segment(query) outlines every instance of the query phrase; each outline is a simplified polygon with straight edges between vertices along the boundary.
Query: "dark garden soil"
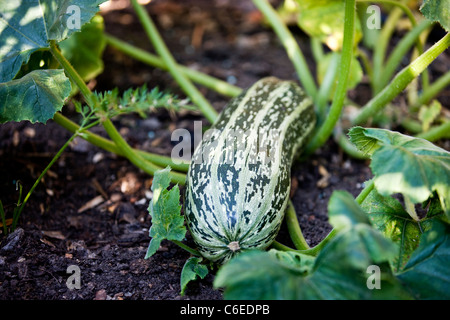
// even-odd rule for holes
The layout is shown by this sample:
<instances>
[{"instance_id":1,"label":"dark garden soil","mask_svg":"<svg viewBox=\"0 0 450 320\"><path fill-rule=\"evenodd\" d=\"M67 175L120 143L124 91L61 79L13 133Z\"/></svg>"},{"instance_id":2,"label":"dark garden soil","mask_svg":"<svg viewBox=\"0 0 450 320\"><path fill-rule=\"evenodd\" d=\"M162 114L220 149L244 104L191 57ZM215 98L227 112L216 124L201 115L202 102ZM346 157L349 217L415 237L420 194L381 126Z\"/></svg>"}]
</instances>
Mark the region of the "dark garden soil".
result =
<instances>
[{"instance_id":1,"label":"dark garden soil","mask_svg":"<svg viewBox=\"0 0 450 320\"><path fill-rule=\"evenodd\" d=\"M144 259L149 240L148 231L152 223L147 210L151 195L150 188L152 179L124 159L77 139L53 166L32 195L20 219L19 228L8 237L0 234L0 299L150 299L154 300L195 299L222 300L222 292L212 288L214 271L204 279L190 283L185 296L180 296L180 276L182 268L189 254L170 242L163 242L158 252L148 260ZM183 64L245 88L262 77L271 75L286 79L295 79L294 70L282 47L271 30L261 26L261 17L249 1L235 0L219 0L161 1L155 0L147 7L177 61ZM327 202L333 190L347 190L356 197L371 174L367 162L350 159L331 141L306 162L295 165L292 172L292 198L306 239L311 246L317 244L331 229L327 221ZM24 123L0 125L0 198L10 215L19 195L15 182L20 181L26 193L54 155L71 134L50 120L47 125ZM173 145L169 139L174 128L193 128L193 120L203 119L200 115L191 113L171 114L164 110L159 110L146 119L131 115L115 119L115 123L129 143L134 147L169 156ZM90 86L99 91L117 87L121 90L146 84L151 88L155 86L184 96L168 73L138 62L107 46L104 54L105 70ZM119 8L123 1L113 1L113 7L103 13L107 32L147 50L153 50L131 8ZM67 267L77 265L81 271L81 289L69 290L66 284L68 278ZM202 90L218 111L223 107L228 99L206 90ZM367 99L367 86L362 85L351 94L354 101L364 103ZM311 61L305 35L293 28L307 59ZM277 240L287 245L291 244L284 225ZM69 105L62 112L76 121L76 115ZM105 135L101 128L93 128L94 132ZM188 234L187 242L193 245Z\"/></svg>"}]
</instances>

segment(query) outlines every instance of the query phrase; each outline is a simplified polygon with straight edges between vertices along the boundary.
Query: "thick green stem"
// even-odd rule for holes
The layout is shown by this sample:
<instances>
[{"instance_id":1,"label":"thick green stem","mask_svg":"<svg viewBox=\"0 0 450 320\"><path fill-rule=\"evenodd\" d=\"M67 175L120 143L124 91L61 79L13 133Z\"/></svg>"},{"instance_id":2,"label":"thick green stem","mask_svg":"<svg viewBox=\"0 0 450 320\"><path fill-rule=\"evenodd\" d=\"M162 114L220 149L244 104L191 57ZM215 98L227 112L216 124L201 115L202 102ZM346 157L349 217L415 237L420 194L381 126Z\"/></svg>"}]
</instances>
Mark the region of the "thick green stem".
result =
<instances>
[{"instance_id":1,"label":"thick green stem","mask_svg":"<svg viewBox=\"0 0 450 320\"><path fill-rule=\"evenodd\" d=\"M314 101L316 98L317 90L316 85L307 64L302 52L295 39L281 19L275 9L271 6L267 0L254 0L252 1L265 17L274 30L282 44L285 48L288 56L295 68L300 81L308 95L312 97Z\"/></svg>"},{"instance_id":2,"label":"thick green stem","mask_svg":"<svg viewBox=\"0 0 450 320\"><path fill-rule=\"evenodd\" d=\"M135 150L131 148L128 144L123 138L114 126L110 119L103 119L103 126L110 137L113 140L124 155L127 158L137 167L149 174L153 176L156 172L162 168L146 160L139 155ZM184 186L186 177L184 174L174 172L170 172L170 177L172 182L178 183Z\"/></svg>"},{"instance_id":3,"label":"thick green stem","mask_svg":"<svg viewBox=\"0 0 450 320\"><path fill-rule=\"evenodd\" d=\"M285 219L287 226L289 234L294 245L298 250L306 250L310 248L303 236L298 219L296 213L295 208L290 200L287 209Z\"/></svg>"},{"instance_id":4,"label":"thick green stem","mask_svg":"<svg viewBox=\"0 0 450 320\"><path fill-rule=\"evenodd\" d=\"M182 65L177 65L178 70L191 80L206 87L226 96L233 97L239 95L242 91L242 89L224 81L195 70L189 68ZM144 50L127 43L119 39L107 34L104 35L104 36L108 44L121 51L131 57L145 63L167 71L168 67L162 59Z\"/></svg>"},{"instance_id":5,"label":"thick green stem","mask_svg":"<svg viewBox=\"0 0 450 320\"><path fill-rule=\"evenodd\" d=\"M141 150L134 149L135 152L139 154L142 158L155 164L162 167L170 166L174 170L182 172L187 172L189 168L189 162L180 159L180 163L176 163L169 157L164 156L148 152ZM124 156L123 152L119 149L115 143L101 136L86 130L79 136L92 144L105 150L116 154L120 156ZM63 115L59 113L55 113L53 120L60 125L74 134L79 128L78 124L75 123Z\"/></svg>"},{"instance_id":6,"label":"thick green stem","mask_svg":"<svg viewBox=\"0 0 450 320\"><path fill-rule=\"evenodd\" d=\"M305 154L310 154L323 145L331 135L336 124L340 117L346 95L348 78L353 52L354 27L355 23L355 0L347 0L345 3L345 10L344 33L343 45L340 62L338 81L332 104L328 115L324 122L312 138L305 151Z\"/></svg>"},{"instance_id":7,"label":"thick green stem","mask_svg":"<svg viewBox=\"0 0 450 320\"><path fill-rule=\"evenodd\" d=\"M427 104L428 103L438 94L445 88L450 85L450 71L448 71L425 89L424 89L422 93L419 97L416 104L413 107L413 111L417 111L423 104Z\"/></svg>"},{"instance_id":8,"label":"thick green stem","mask_svg":"<svg viewBox=\"0 0 450 320\"><path fill-rule=\"evenodd\" d=\"M77 86L85 99L87 104L92 107L94 103L92 97L92 93L85 83L81 76L77 72L67 59L63 56L56 43L56 41L52 40L50 42L50 50L53 55L63 68L68 76Z\"/></svg>"},{"instance_id":9,"label":"thick green stem","mask_svg":"<svg viewBox=\"0 0 450 320\"><path fill-rule=\"evenodd\" d=\"M420 138L425 139L432 142L438 140L442 138L449 138L450 136L450 121L446 121L446 122L438 126L432 128L425 132L418 134L417 137Z\"/></svg>"},{"instance_id":10,"label":"thick green stem","mask_svg":"<svg viewBox=\"0 0 450 320\"><path fill-rule=\"evenodd\" d=\"M152 20L146 10L135 0L131 0L132 5L144 29L158 54L164 62L172 76L177 82L183 90L189 97L193 103L197 105L205 117L212 123L214 123L218 115L217 111L216 111L199 91L185 75L179 70L178 65L164 42Z\"/></svg>"},{"instance_id":11,"label":"thick green stem","mask_svg":"<svg viewBox=\"0 0 450 320\"><path fill-rule=\"evenodd\" d=\"M447 33L445 36L415 60L409 65L400 71L394 78L387 87L386 87L374 97L361 109L359 114L352 122L353 125L360 125L366 122L369 118L373 116L405 89L407 85L423 71L431 62L435 60L437 56L447 49L450 44L450 33Z\"/></svg>"},{"instance_id":12,"label":"thick green stem","mask_svg":"<svg viewBox=\"0 0 450 320\"><path fill-rule=\"evenodd\" d=\"M423 31L424 31L432 25L431 21L424 20L415 27L398 43L389 57L384 67L383 72L380 76L378 85L381 89L386 86L399 65L402 60L407 53L413 45L419 38Z\"/></svg>"}]
</instances>

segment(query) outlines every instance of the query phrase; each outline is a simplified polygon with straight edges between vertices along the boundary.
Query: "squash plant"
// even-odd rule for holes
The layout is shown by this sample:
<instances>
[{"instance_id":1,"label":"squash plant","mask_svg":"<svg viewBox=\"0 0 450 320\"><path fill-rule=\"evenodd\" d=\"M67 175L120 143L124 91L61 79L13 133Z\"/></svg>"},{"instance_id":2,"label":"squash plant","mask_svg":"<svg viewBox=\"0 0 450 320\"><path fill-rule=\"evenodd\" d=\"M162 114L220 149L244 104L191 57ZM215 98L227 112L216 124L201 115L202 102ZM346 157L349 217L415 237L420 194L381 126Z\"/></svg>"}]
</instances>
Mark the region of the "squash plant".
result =
<instances>
[{"instance_id":1,"label":"squash plant","mask_svg":"<svg viewBox=\"0 0 450 320\"><path fill-rule=\"evenodd\" d=\"M424 16L414 15L404 1L375 1L390 13L379 31L366 28L368 1L359 0L307 1L286 1L286 6L277 12L266 0L252 0L278 37L296 71L301 88L265 79L246 90L177 64L145 9L135 0L131 3L157 54L153 55L105 33L95 14L101 1L71 0L0 2L0 26L2 37L0 45L0 122L19 121L43 122L52 119L78 136L106 150L125 157L136 166L154 177L152 188L153 198L149 208L152 221L147 259L154 254L163 240L171 240L192 254L180 275L183 294L189 281L206 275L209 267L219 267L214 286L225 288L225 297L235 299L403 299L448 298L450 284L449 263L450 173L450 153L431 142L450 136L450 121L440 114L441 106L432 99L450 83L449 71L431 84L426 69L450 44L448 12L448 1L425 0L420 10ZM281 137L286 141L282 147L269 140L270 148L281 150L272 166L274 174L267 174L262 165L255 170L234 158L228 167L219 163L196 166L132 148L116 129L110 118L126 112L145 113L149 106L175 109L196 107L221 132L227 128L249 129L249 135L257 135L249 123L257 119L269 127L272 120L280 128L289 123ZM331 137L350 155L359 158L371 158L371 168L374 176L356 199L344 191L335 191L329 201L328 212L333 231L316 246L311 249L304 239L293 207L288 198L290 165L297 149L301 149L303 162ZM147 88L130 89L121 96L116 90L94 94L85 83L104 67L99 58L106 43L141 61L169 71L190 100L190 104ZM395 122L417 136L412 137L388 130L360 126L386 125L386 107L406 89L410 109ZM303 54L282 18L286 12L294 15L299 27L309 35L318 71L316 78L310 71ZM363 106L359 106L353 117L347 119L341 114L345 106L354 105L347 97L348 91L360 82L364 71L369 77L373 97ZM196 88L194 82L233 98L220 116ZM397 22L405 15L412 26L388 57L386 52ZM290 248L273 240L280 222L285 217L295 248ZM69 98L83 119L80 125L63 116L60 111ZM425 51L424 44L429 31L438 24L448 33ZM92 65L88 67L77 43L83 36L82 26L91 30L85 32ZM186 184L187 171L186 215L182 215L178 185ZM38 183L39 178L14 213L14 228L27 200ZM191 248L183 242L187 232L185 220L199 248ZM111 139L103 138L89 131L94 125L102 125ZM210 207L224 202L224 196L231 206L239 204L239 211ZM411 62L399 71L401 60L414 47ZM254 206L254 212L244 209L252 191L261 193L248 206ZM219 192L210 187L201 188L204 181L220 181ZM80 91L86 105L72 98L75 91ZM6 215L0 201L0 215L6 232ZM233 237L243 230L248 237L239 242ZM43 175L67 146L69 140L53 158ZM223 144L212 148L213 154L221 155ZM235 214L248 212L247 218L238 219ZM370 270L376 270L375 278L367 277Z\"/></svg>"}]
</instances>

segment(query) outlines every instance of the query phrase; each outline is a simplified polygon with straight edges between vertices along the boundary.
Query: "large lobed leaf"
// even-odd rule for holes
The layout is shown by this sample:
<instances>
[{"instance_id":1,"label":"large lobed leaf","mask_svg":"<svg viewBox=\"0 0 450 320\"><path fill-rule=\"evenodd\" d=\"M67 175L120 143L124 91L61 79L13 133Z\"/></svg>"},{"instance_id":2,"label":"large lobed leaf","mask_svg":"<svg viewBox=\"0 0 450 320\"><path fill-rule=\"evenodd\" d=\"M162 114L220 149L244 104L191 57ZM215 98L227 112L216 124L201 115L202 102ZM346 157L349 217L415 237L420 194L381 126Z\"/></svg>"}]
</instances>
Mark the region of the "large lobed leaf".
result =
<instances>
[{"instance_id":1,"label":"large lobed leaf","mask_svg":"<svg viewBox=\"0 0 450 320\"><path fill-rule=\"evenodd\" d=\"M442 215L439 204L439 200L434 198L430 205L426 216L419 221L412 219L398 200L389 196L382 196L374 189L365 199L361 207L367 214L373 226L384 234L388 238L398 245L397 253L390 261L393 272L399 272L403 269L413 253L418 247L420 243L421 235L430 229L432 223L435 218Z\"/></svg>"},{"instance_id":2,"label":"large lobed leaf","mask_svg":"<svg viewBox=\"0 0 450 320\"><path fill-rule=\"evenodd\" d=\"M65 98L69 95L71 88L70 82L64 74L63 70L59 69L57 70L37 70L31 72L19 79L4 83L0 83L0 123L11 121L17 121L28 120L33 123L36 122L44 122L53 117L54 113L60 110L64 103Z\"/></svg>"},{"instance_id":3,"label":"large lobed leaf","mask_svg":"<svg viewBox=\"0 0 450 320\"><path fill-rule=\"evenodd\" d=\"M145 258L148 258L154 254L158 249L162 240L164 239L182 241L184 238L186 233L186 229L184 225L184 219L181 215L180 194L178 185L175 185L172 189L168 190L170 183L170 178L169 174L171 169L172 168L168 167L157 171L154 176L152 184L153 197L149 207L149 212L152 218L152 225L149 234L152 238L149 245Z\"/></svg>"},{"instance_id":4,"label":"large lobed leaf","mask_svg":"<svg viewBox=\"0 0 450 320\"><path fill-rule=\"evenodd\" d=\"M59 42L76 32L94 16L103 0L88 1L84 0L20 0L14 1L0 0L0 122L28 120L32 122L45 122L53 117L56 112L62 109L65 100L70 94L70 82L62 70L44 70L42 66L51 69L55 67L46 54L40 54L41 50L48 50L50 39ZM81 72L85 79L92 76L92 64L99 64L94 55L79 44L84 35L80 35L61 46L68 53L67 47L75 47L76 56L70 59ZM101 44L103 39L98 37L89 43ZM103 50L102 45L97 45L98 51ZM99 72L101 65L97 65L95 72ZM34 58L30 60L32 53Z\"/></svg>"},{"instance_id":5,"label":"large lobed leaf","mask_svg":"<svg viewBox=\"0 0 450 320\"><path fill-rule=\"evenodd\" d=\"M402 299L410 297L400 285L399 281L391 273L387 262L396 252L396 246L368 224L368 218L348 192L336 192L331 196L329 207L330 221L339 231L338 235L322 249L317 258L312 257L296 252L281 252L272 250L268 252L254 251L243 253L231 260L220 269L214 283L215 287L225 287L225 298L230 299L363 299ZM380 279L381 289L368 289L368 267L374 265L380 266Z\"/></svg>"},{"instance_id":6,"label":"large lobed leaf","mask_svg":"<svg viewBox=\"0 0 450 320\"><path fill-rule=\"evenodd\" d=\"M0 0L0 82L4 82L12 80L20 69L23 63L27 62L31 54L36 50L49 47L49 40L61 41L67 38L74 32L80 31L79 27L90 20L98 10L98 6L106 0L97 0L93 1L87 0L17 0L13 1L5 0ZM76 18L78 23L73 23Z\"/></svg>"},{"instance_id":7,"label":"large lobed leaf","mask_svg":"<svg viewBox=\"0 0 450 320\"><path fill-rule=\"evenodd\" d=\"M450 233L449 226L438 221L434 221L432 226L428 232L423 234L419 248L414 253L405 267L404 272L398 275L399 279L407 285L416 298L421 299L450 299Z\"/></svg>"},{"instance_id":8,"label":"large lobed leaf","mask_svg":"<svg viewBox=\"0 0 450 320\"><path fill-rule=\"evenodd\" d=\"M426 140L412 137L384 129L354 127L349 131L350 140L362 151L370 155L372 160L370 166L374 175L375 187L381 195L386 196L400 192L404 197L408 197L413 203L422 203L432 196L435 191L440 200L443 209L450 217L450 153Z\"/></svg>"},{"instance_id":9,"label":"large lobed leaf","mask_svg":"<svg viewBox=\"0 0 450 320\"><path fill-rule=\"evenodd\" d=\"M420 8L420 10L427 19L431 21L438 21L444 29L448 32L450 32L450 0L424 0Z\"/></svg>"}]
</instances>

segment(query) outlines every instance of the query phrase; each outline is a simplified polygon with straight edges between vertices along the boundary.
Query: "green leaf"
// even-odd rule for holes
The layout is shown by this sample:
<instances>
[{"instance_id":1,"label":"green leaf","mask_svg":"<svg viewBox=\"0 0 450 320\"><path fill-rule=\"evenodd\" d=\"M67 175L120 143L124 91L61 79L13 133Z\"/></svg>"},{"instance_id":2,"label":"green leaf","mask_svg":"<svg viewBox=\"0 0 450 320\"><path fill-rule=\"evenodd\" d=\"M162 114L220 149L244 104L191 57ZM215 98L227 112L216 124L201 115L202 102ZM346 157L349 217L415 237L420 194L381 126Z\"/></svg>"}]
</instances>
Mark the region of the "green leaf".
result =
<instances>
[{"instance_id":1,"label":"green leaf","mask_svg":"<svg viewBox=\"0 0 450 320\"><path fill-rule=\"evenodd\" d=\"M325 247L329 249L315 258L297 253L297 255L304 257L306 265L315 259L314 269L306 273L307 267L300 268L297 264L291 264L285 259L279 260L273 252L252 251L244 252L232 259L219 270L214 281L214 287L219 288L225 288L224 295L225 299L238 300L335 300L358 299L398 299L409 298L392 275L387 264L380 264L381 290L370 290L367 285L368 277L367 268L375 263L371 261L364 261L363 268L353 266L352 263L368 256L366 250L360 251L364 245L354 233L348 233L348 236L341 236L336 238ZM278 255L286 255L278 251ZM347 258L350 253L352 259Z\"/></svg>"},{"instance_id":2,"label":"green leaf","mask_svg":"<svg viewBox=\"0 0 450 320\"><path fill-rule=\"evenodd\" d=\"M54 113L62 109L65 100L69 95L71 87L69 79L64 74L64 70L37 70L31 72L19 79L4 83L0 83L0 123L11 121L17 121L28 120L33 123L38 122L45 122L49 119L53 118Z\"/></svg>"},{"instance_id":3,"label":"green leaf","mask_svg":"<svg viewBox=\"0 0 450 320\"><path fill-rule=\"evenodd\" d=\"M299 8L298 24L304 31L312 37L317 37L333 51L338 51L342 50L345 12L345 0L296 0ZM361 40L362 36L361 26L358 19L355 23L355 32L354 41L356 45Z\"/></svg>"},{"instance_id":4,"label":"green leaf","mask_svg":"<svg viewBox=\"0 0 450 320\"><path fill-rule=\"evenodd\" d=\"M418 116L419 120L421 120L422 124L422 131L426 132L427 131L428 131L431 125L436 119L439 115L441 111L442 107L439 101L437 100L433 100L433 102L428 106L424 105L420 108Z\"/></svg>"},{"instance_id":5,"label":"green leaf","mask_svg":"<svg viewBox=\"0 0 450 320\"><path fill-rule=\"evenodd\" d=\"M373 226L387 237L397 244L398 248L397 253L390 262L392 268L394 272L399 272L404 268L410 257L419 245L422 233L427 231L431 227L432 221L436 216L442 215L442 210L430 209L426 217L419 222L412 219L398 200L388 196L382 196L375 190L373 190L365 199L361 205L362 209L367 213Z\"/></svg>"},{"instance_id":6,"label":"green leaf","mask_svg":"<svg viewBox=\"0 0 450 320\"><path fill-rule=\"evenodd\" d=\"M280 251L272 249L267 252L281 262L286 263L284 264L290 265L296 268L298 272L305 275L312 271L315 261L315 257L292 251Z\"/></svg>"},{"instance_id":7,"label":"green leaf","mask_svg":"<svg viewBox=\"0 0 450 320\"><path fill-rule=\"evenodd\" d=\"M81 32L74 33L71 37L63 41L59 44L62 54L68 59L84 81L88 81L94 78L103 71L104 67L102 56L104 49L106 46L106 41L103 35L104 27L103 18L99 15L95 15L90 22L86 24L81 28Z\"/></svg>"},{"instance_id":8,"label":"green leaf","mask_svg":"<svg viewBox=\"0 0 450 320\"><path fill-rule=\"evenodd\" d=\"M408 286L416 298L421 299L450 299L450 240L450 231L448 225L435 221L432 227L427 233L423 234L419 248L415 251L405 268L404 272L398 275L398 278Z\"/></svg>"},{"instance_id":9,"label":"green leaf","mask_svg":"<svg viewBox=\"0 0 450 320\"><path fill-rule=\"evenodd\" d=\"M330 218L339 227L339 233L328 243L324 247L316 258L296 252L281 252L272 250L268 252L256 251L243 252L224 265L218 272L214 282L214 287L225 287L225 299L279 299L283 300L292 299L319 299L323 300L338 299L406 299L411 297L403 290L398 280L392 275L387 261L395 254L395 245L370 226L362 211L348 193L339 192L333 194L329 204ZM380 289L369 289L368 284L370 275L369 268L374 265L380 267Z\"/></svg>"},{"instance_id":10,"label":"green leaf","mask_svg":"<svg viewBox=\"0 0 450 320\"><path fill-rule=\"evenodd\" d=\"M79 31L82 25L90 20L98 10L98 6L105 0L98 0L94 1L86 0L18 0L14 1L0 1L0 32L2 36L0 43L0 82L6 82L12 80L20 69L23 63L27 63L30 56L34 51L44 48L49 48L49 40L53 40L60 41L65 39L75 32Z\"/></svg>"},{"instance_id":11,"label":"green leaf","mask_svg":"<svg viewBox=\"0 0 450 320\"><path fill-rule=\"evenodd\" d=\"M304 280L302 271L284 261L277 260L276 256L267 252L257 251L249 251L242 253L228 262L219 269L214 281L214 287L218 288L225 287L224 295L225 299L250 300L272 300L276 299L281 300L298 299L306 289L301 290Z\"/></svg>"},{"instance_id":12,"label":"green leaf","mask_svg":"<svg viewBox=\"0 0 450 320\"><path fill-rule=\"evenodd\" d=\"M361 241L367 248L359 250L362 252L366 250L367 256L364 258L361 256L349 254L347 258L350 259L356 258L351 264L363 268L370 260L378 263L388 261L395 256L396 249L396 245L386 238L379 232L372 228L369 220L366 214L355 200L351 194L345 191L334 191L330 198L328 206L329 218L330 224L337 230L350 230L351 232L346 234L348 238L350 233L357 234Z\"/></svg>"},{"instance_id":13,"label":"green leaf","mask_svg":"<svg viewBox=\"0 0 450 320\"><path fill-rule=\"evenodd\" d=\"M421 203L426 201L435 191L441 201L441 205L445 213L450 216L450 153L426 140L412 137L384 129L366 129L359 127L351 128L349 133L350 139L358 149L371 155L372 160L370 166L375 176L374 180L377 191L384 196L400 193L414 203Z\"/></svg>"},{"instance_id":14,"label":"green leaf","mask_svg":"<svg viewBox=\"0 0 450 320\"><path fill-rule=\"evenodd\" d=\"M336 230L344 230L349 229L356 225L360 223L365 224L370 224L370 223L366 215L359 205L355 201L352 195L347 192L343 191L334 191L330 198L328 206L329 214L329 222L333 225Z\"/></svg>"},{"instance_id":15,"label":"green leaf","mask_svg":"<svg viewBox=\"0 0 450 320\"><path fill-rule=\"evenodd\" d=\"M181 214L180 193L178 185L175 185L172 189L168 190L170 183L170 178L169 174L172 169L168 166L167 168L157 171L154 176L151 189L153 192L153 197L149 207L149 212L152 218L152 225L149 234L152 238L149 245L145 258L148 258L158 251L162 239L182 241L185 237L186 231L184 224L184 219Z\"/></svg>"},{"instance_id":16,"label":"green leaf","mask_svg":"<svg viewBox=\"0 0 450 320\"><path fill-rule=\"evenodd\" d=\"M182 270L180 283L181 285L181 295L184 295L187 285L191 281L195 280L199 276L202 280L208 273L208 269L206 265L200 264L203 259L200 257L190 257L186 262Z\"/></svg>"},{"instance_id":17,"label":"green leaf","mask_svg":"<svg viewBox=\"0 0 450 320\"><path fill-rule=\"evenodd\" d=\"M448 32L450 32L450 0L424 0L420 8L420 10L425 17L431 21L438 21L444 29Z\"/></svg>"},{"instance_id":18,"label":"green leaf","mask_svg":"<svg viewBox=\"0 0 450 320\"><path fill-rule=\"evenodd\" d=\"M358 126L350 129L348 134L349 136L350 141L362 152L367 155L371 156L374 152L376 150L381 146L381 144L377 139L373 139L366 136L365 131L366 129Z\"/></svg>"}]
</instances>

